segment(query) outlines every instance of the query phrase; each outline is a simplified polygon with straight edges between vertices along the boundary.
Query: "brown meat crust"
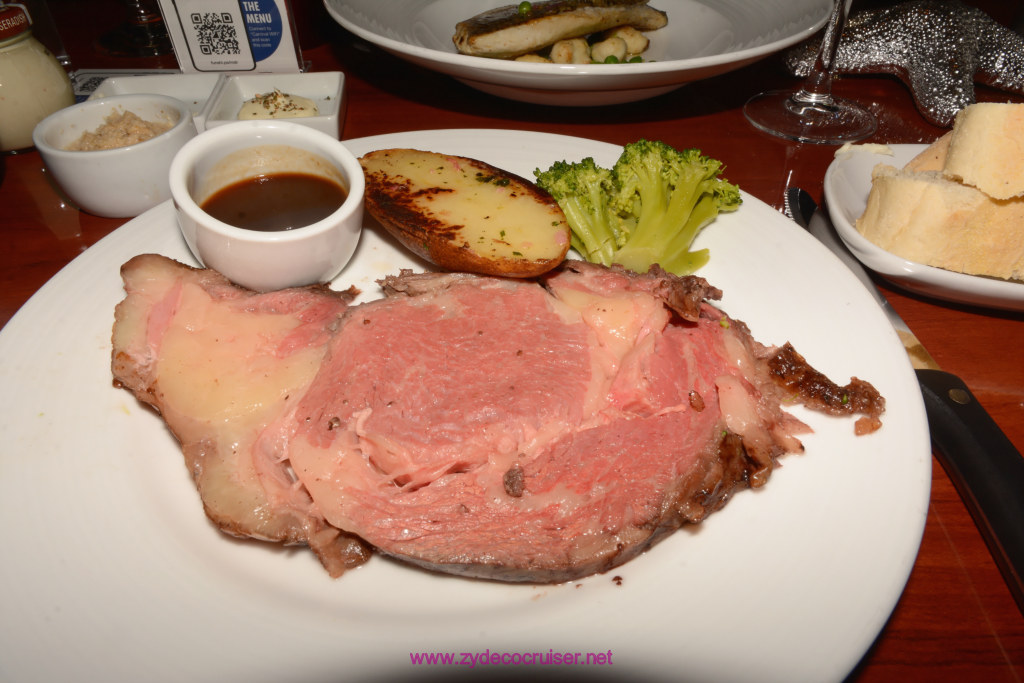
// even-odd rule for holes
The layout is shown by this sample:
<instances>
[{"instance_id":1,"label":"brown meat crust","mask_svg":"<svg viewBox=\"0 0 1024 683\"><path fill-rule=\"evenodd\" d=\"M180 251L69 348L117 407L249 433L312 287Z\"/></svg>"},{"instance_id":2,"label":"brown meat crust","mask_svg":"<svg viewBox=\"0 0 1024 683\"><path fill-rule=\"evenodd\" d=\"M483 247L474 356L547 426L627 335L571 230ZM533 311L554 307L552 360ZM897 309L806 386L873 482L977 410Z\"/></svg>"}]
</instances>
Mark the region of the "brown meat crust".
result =
<instances>
[{"instance_id":1,"label":"brown meat crust","mask_svg":"<svg viewBox=\"0 0 1024 683\"><path fill-rule=\"evenodd\" d=\"M777 349L773 356L768 359L768 365L775 380L783 387L796 393L804 405L810 409L834 415L862 414L870 418L877 418L885 411L885 400L873 385L854 376L846 386L840 386L809 365L806 360L789 342Z\"/></svg>"}]
</instances>

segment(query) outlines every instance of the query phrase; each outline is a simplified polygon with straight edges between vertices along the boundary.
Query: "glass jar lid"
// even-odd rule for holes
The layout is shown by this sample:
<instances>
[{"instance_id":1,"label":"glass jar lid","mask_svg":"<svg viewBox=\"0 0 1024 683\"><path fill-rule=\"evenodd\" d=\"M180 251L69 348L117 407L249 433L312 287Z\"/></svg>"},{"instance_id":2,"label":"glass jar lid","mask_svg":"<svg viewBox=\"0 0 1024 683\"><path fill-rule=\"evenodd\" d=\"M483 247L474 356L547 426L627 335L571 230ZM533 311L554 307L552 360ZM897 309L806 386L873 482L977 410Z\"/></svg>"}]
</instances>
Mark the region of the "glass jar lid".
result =
<instances>
[{"instance_id":1,"label":"glass jar lid","mask_svg":"<svg viewBox=\"0 0 1024 683\"><path fill-rule=\"evenodd\" d=\"M31 20L27 11L23 6L16 4L0 5L0 45L27 37L31 32Z\"/></svg>"}]
</instances>

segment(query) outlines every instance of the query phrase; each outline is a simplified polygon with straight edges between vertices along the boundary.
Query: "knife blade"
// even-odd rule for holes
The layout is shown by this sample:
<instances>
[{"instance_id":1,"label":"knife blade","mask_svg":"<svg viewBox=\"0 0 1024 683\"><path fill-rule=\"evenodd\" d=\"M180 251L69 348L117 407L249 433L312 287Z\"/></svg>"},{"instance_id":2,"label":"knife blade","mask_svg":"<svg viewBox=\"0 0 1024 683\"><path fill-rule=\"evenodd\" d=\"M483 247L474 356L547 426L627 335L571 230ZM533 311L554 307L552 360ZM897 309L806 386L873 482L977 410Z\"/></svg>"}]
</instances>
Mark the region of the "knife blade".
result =
<instances>
[{"instance_id":1,"label":"knife blade","mask_svg":"<svg viewBox=\"0 0 1024 683\"><path fill-rule=\"evenodd\" d=\"M922 394L936 456L953 483L980 531L1020 611L1024 614L1024 458L959 377L943 371L876 286L865 268L846 247L823 211L818 211L813 198L801 188L787 188L784 208L789 216L819 240L853 272L876 300L897 333L915 370Z\"/></svg>"}]
</instances>

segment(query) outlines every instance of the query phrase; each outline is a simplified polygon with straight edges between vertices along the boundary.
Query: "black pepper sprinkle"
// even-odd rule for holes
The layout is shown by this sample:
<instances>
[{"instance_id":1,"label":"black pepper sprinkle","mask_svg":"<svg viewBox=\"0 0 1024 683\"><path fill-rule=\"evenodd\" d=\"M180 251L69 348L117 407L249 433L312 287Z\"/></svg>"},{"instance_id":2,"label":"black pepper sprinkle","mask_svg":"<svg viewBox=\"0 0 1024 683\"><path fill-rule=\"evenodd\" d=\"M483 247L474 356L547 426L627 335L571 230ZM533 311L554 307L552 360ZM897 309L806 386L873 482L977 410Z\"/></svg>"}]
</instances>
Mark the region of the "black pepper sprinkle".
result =
<instances>
[{"instance_id":1,"label":"black pepper sprinkle","mask_svg":"<svg viewBox=\"0 0 1024 683\"><path fill-rule=\"evenodd\" d=\"M252 100L264 109L274 114L281 112L289 112L302 109L302 107L293 101L279 90L275 88L273 92L262 94L257 94Z\"/></svg>"}]
</instances>

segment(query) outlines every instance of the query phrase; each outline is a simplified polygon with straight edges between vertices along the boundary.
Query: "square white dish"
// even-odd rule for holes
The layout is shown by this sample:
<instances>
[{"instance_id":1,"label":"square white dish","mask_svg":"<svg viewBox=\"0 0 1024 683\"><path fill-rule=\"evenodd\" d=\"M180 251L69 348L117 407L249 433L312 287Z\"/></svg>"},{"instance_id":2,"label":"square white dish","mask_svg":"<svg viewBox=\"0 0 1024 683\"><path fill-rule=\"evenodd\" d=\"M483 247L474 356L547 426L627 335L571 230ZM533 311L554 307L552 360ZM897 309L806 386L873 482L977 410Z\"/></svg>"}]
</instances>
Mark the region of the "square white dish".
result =
<instances>
[{"instance_id":1,"label":"square white dish","mask_svg":"<svg viewBox=\"0 0 1024 683\"><path fill-rule=\"evenodd\" d=\"M1014 311L1024 311L1024 284L945 270L906 260L880 248L861 235L855 227L856 221L864 212L871 187L871 172L879 162L900 168L926 148L926 144L893 144L882 147L875 145L857 145L838 153L825 174L824 193L829 215L838 233L849 250L866 266L888 280L911 291L949 301Z\"/></svg>"},{"instance_id":2,"label":"square white dish","mask_svg":"<svg viewBox=\"0 0 1024 683\"><path fill-rule=\"evenodd\" d=\"M203 111L221 76L215 73L176 74L159 74L115 76L104 79L88 99L97 99L113 95L151 93L164 94L182 101L191 109L198 132L204 130Z\"/></svg>"},{"instance_id":3,"label":"square white dish","mask_svg":"<svg viewBox=\"0 0 1024 683\"><path fill-rule=\"evenodd\" d=\"M238 114L243 104L257 95L270 93L276 90L286 94L305 97L314 101L318 110L318 116L295 118L288 120L318 129L336 138L340 138L340 126L345 109L344 76L341 72L315 72L317 73L224 75L211 96L204 112L204 126L210 128L238 120Z\"/></svg>"}]
</instances>

